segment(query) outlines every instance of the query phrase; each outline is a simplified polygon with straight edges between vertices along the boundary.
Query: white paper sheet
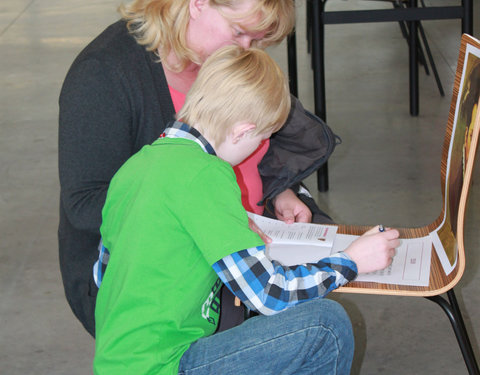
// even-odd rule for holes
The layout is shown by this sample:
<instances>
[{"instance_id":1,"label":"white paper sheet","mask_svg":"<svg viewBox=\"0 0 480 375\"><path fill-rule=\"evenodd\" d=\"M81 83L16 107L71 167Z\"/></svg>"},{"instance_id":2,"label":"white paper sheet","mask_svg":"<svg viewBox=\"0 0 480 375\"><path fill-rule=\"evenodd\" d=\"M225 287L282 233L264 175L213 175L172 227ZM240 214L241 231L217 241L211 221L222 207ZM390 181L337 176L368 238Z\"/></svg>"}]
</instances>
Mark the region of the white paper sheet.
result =
<instances>
[{"instance_id":1,"label":"white paper sheet","mask_svg":"<svg viewBox=\"0 0 480 375\"><path fill-rule=\"evenodd\" d=\"M287 224L281 221L272 219L251 213L248 213L249 216L257 225L266 234L277 244L284 244L307 245L305 244L324 247L331 249L338 227L336 226L305 223L297 223Z\"/></svg>"},{"instance_id":2,"label":"white paper sheet","mask_svg":"<svg viewBox=\"0 0 480 375\"><path fill-rule=\"evenodd\" d=\"M358 236L341 234L337 234L338 226L331 226L315 224L306 224L298 223L290 224L249 213L249 217L268 235L272 238L273 242L267 246L267 256L271 259L276 260L285 265L290 266L307 263L315 263L331 254L345 250ZM396 254L392 263L389 267L383 270L371 273L359 275L356 280L360 281L415 286L428 286L430 273L432 241L430 236L412 239L400 239L401 244L396 250Z\"/></svg>"},{"instance_id":3,"label":"white paper sheet","mask_svg":"<svg viewBox=\"0 0 480 375\"><path fill-rule=\"evenodd\" d=\"M396 254L392 263L389 267L383 270L366 274L360 274L355 281L376 282L390 284L417 286L428 286L430 273L432 240L429 235L425 237L410 239L400 239L401 244L396 250ZM336 252L345 250L358 236L337 234L332 251Z\"/></svg>"},{"instance_id":4,"label":"white paper sheet","mask_svg":"<svg viewBox=\"0 0 480 375\"><path fill-rule=\"evenodd\" d=\"M438 235L438 229L434 231L430 233L435 250L446 275L449 275L453 270L456 266L458 258L459 257L455 257L455 260L452 266L445 251L442 243Z\"/></svg>"}]
</instances>

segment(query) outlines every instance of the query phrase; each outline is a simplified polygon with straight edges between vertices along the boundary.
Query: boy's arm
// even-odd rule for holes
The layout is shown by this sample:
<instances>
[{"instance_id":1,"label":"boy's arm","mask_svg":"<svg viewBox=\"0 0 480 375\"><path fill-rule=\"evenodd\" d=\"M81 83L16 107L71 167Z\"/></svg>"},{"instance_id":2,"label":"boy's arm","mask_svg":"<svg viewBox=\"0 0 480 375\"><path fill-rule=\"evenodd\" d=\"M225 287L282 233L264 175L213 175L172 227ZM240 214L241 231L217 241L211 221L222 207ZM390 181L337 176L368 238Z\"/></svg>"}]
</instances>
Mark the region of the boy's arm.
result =
<instances>
[{"instance_id":1,"label":"boy's arm","mask_svg":"<svg viewBox=\"0 0 480 375\"><path fill-rule=\"evenodd\" d=\"M354 279L357 275L357 266L345 253L337 253L314 264L299 265L291 267L285 266L275 261L271 261L266 257L264 245L240 251L225 257L214 264L213 268L221 279L233 293L243 301L247 307L264 315L271 315L302 302L327 295L328 293Z\"/></svg>"},{"instance_id":2,"label":"boy's arm","mask_svg":"<svg viewBox=\"0 0 480 375\"><path fill-rule=\"evenodd\" d=\"M327 295L331 291L354 279L358 273L366 273L386 268L390 265L395 254L395 250L399 245L399 231L389 228L382 233L377 226L372 228L357 239L343 252L336 253L315 263L289 267L268 259L265 253L265 245L240 251L225 257L213 265L214 270L231 291L244 302L246 306L265 315L271 315L302 302Z\"/></svg>"}]
</instances>

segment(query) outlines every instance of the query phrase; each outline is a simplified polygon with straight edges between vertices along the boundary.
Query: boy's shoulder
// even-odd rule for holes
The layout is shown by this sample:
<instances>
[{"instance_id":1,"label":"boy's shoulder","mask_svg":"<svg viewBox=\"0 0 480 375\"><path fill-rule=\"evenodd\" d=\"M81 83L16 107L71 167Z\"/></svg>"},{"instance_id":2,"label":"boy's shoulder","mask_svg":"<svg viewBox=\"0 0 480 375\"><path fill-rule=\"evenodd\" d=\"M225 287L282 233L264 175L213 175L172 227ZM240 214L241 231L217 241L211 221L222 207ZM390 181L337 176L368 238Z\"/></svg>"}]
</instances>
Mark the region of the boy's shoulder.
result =
<instances>
[{"instance_id":1,"label":"boy's shoulder","mask_svg":"<svg viewBox=\"0 0 480 375\"><path fill-rule=\"evenodd\" d=\"M111 182L108 195L111 201L119 200L123 201L128 196L136 196L149 202L149 206L157 204L161 205L165 202L154 197L165 195L173 199L187 195L193 199L197 198L203 202L207 197L211 197L213 191L228 191L235 195L238 187L233 169L228 163L217 157L204 152L200 146L193 141L182 139L165 139L143 147L139 152L131 157L117 172Z\"/></svg>"},{"instance_id":2,"label":"boy's shoulder","mask_svg":"<svg viewBox=\"0 0 480 375\"><path fill-rule=\"evenodd\" d=\"M168 160L171 161L177 160L178 161L182 161L186 160L195 163L212 163L223 162L221 159L204 151L195 141L183 138L159 138L151 144L143 147L142 151L144 151L147 157L161 159L168 155Z\"/></svg>"},{"instance_id":3,"label":"boy's shoulder","mask_svg":"<svg viewBox=\"0 0 480 375\"><path fill-rule=\"evenodd\" d=\"M216 170L220 174L227 173L229 177L234 176L232 167L226 162L216 156L207 153L195 142L189 139L177 138L159 138L150 145L145 146L128 160L121 169L126 169L134 173L161 175L166 173L173 174L185 174L191 177L207 169L211 170L214 174Z\"/></svg>"}]
</instances>

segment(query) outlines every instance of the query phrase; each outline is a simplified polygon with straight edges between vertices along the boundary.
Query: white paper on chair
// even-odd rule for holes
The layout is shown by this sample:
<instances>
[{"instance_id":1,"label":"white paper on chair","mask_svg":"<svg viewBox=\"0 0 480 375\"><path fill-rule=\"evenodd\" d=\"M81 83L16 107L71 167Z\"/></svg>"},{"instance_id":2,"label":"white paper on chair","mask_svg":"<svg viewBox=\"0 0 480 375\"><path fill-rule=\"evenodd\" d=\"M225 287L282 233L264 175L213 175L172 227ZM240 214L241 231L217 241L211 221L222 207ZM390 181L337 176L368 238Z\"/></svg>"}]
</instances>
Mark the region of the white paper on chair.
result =
<instances>
[{"instance_id":1,"label":"white paper on chair","mask_svg":"<svg viewBox=\"0 0 480 375\"><path fill-rule=\"evenodd\" d=\"M432 241L430 236L411 239L400 239L401 244L396 250L396 254L391 265L383 270L366 274L362 274L357 277L356 281L375 282L390 284L417 286L428 286L430 274L431 256ZM337 234L334 244L333 251L336 252L345 250L358 236Z\"/></svg>"},{"instance_id":2,"label":"white paper on chair","mask_svg":"<svg viewBox=\"0 0 480 375\"><path fill-rule=\"evenodd\" d=\"M451 264L445 251L442 243L438 235L438 229L436 229L436 230L430 233L431 238L438 257L446 275L449 275L453 270L456 266L458 258L459 257L455 257L455 260L453 264Z\"/></svg>"},{"instance_id":3,"label":"white paper on chair","mask_svg":"<svg viewBox=\"0 0 480 375\"><path fill-rule=\"evenodd\" d=\"M249 217L268 235L272 238L273 242L267 246L267 253L268 257L285 265L290 266L307 263L315 263L331 254L345 250L358 236L341 234L337 233L338 226L294 223L288 225L280 221L267 218L249 213ZM430 236L400 240L401 244L396 250L396 254L392 263L389 267L383 270L371 273L359 275L356 280L358 281L415 286L428 286L430 274L432 240Z\"/></svg>"}]
</instances>

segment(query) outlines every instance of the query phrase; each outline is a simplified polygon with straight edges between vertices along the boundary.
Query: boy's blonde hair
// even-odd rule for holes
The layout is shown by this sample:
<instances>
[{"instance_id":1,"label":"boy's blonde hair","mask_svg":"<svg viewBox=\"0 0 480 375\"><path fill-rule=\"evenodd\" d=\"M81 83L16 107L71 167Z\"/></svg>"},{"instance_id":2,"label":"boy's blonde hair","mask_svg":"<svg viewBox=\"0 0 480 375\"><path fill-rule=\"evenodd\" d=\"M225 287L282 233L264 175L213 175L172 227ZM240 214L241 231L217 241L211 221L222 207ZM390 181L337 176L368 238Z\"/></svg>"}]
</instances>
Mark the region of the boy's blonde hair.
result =
<instances>
[{"instance_id":1,"label":"boy's blonde hair","mask_svg":"<svg viewBox=\"0 0 480 375\"><path fill-rule=\"evenodd\" d=\"M221 48L209 57L200 69L198 76L186 97L186 102L176 118L196 128L217 146L226 139L228 133L234 125L244 122L255 124L256 128L251 135L255 135L278 131L287 119L290 109L290 97L287 79L281 69L265 51L255 48L245 49L234 45Z\"/></svg>"},{"instance_id":2,"label":"boy's blonde hair","mask_svg":"<svg viewBox=\"0 0 480 375\"><path fill-rule=\"evenodd\" d=\"M189 4L190 0L135 0L127 5L121 5L119 9L128 26L129 30L134 36L139 44L144 45L148 51L152 51L158 54L161 61L170 69L177 72L181 71L191 62L201 64L200 60L194 51L187 47L186 38L187 29L190 18ZM264 48L268 46L279 42L292 31L295 23L294 0L257 0L256 4L248 14L243 14L242 18L258 14L262 17L256 28L245 30L249 32L266 31L266 35L262 40L254 42L254 47ZM234 8L241 0L209 0L211 6L219 9L225 7ZM167 64L166 57L173 50L179 62L175 67Z\"/></svg>"}]
</instances>

